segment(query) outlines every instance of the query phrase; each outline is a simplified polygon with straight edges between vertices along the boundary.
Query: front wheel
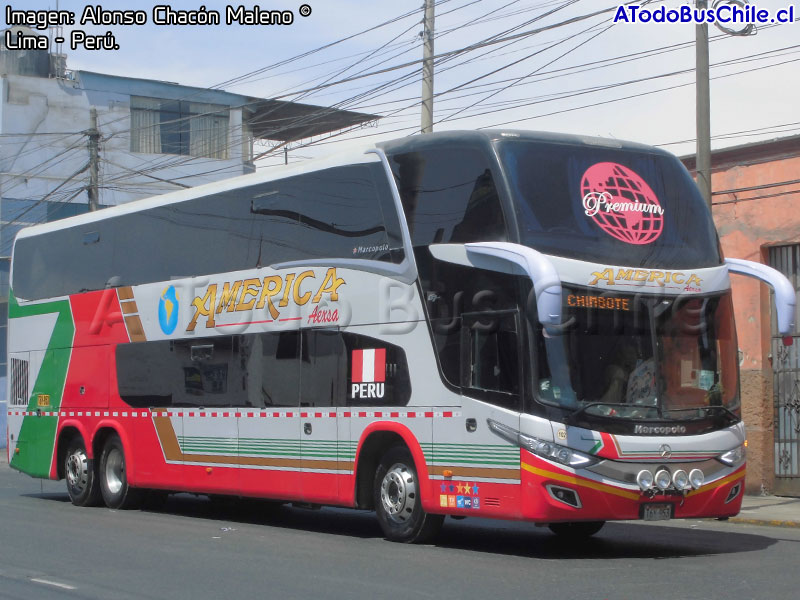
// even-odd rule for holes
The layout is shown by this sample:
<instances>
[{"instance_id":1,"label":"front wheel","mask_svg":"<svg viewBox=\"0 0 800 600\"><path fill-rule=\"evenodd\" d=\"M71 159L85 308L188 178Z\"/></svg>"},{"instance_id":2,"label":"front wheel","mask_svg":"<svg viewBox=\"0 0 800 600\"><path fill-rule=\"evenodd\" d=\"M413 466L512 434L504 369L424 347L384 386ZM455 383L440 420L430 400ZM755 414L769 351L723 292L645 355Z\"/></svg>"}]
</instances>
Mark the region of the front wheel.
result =
<instances>
[{"instance_id":1,"label":"front wheel","mask_svg":"<svg viewBox=\"0 0 800 600\"><path fill-rule=\"evenodd\" d=\"M597 533L601 530L605 523L604 521L586 521L584 522L571 522L553 523L549 524L549 529L554 533L560 537L571 539L587 538Z\"/></svg>"},{"instance_id":2,"label":"front wheel","mask_svg":"<svg viewBox=\"0 0 800 600\"><path fill-rule=\"evenodd\" d=\"M398 446L391 449L384 455L376 471L374 481L374 503L378 520L384 533L389 540L408 543L422 543L430 540L438 533L444 519L443 515L428 514L422 508L420 492L420 484L412 457L406 448Z\"/></svg>"},{"instance_id":3,"label":"front wheel","mask_svg":"<svg viewBox=\"0 0 800 600\"><path fill-rule=\"evenodd\" d=\"M142 499L142 491L128 486L126 462L124 451L120 438L115 434L106 441L101 455L99 472L101 493L106 506L113 509L125 509L138 508Z\"/></svg>"},{"instance_id":4,"label":"front wheel","mask_svg":"<svg viewBox=\"0 0 800 600\"><path fill-rule=\"evenodd\" d=\"M64 465L64 471L67 489L70 500L76 506L89 506L98 505L100 498L100 491L97 484L97 478L93 460L88 458L85 445L80 437L75 437L70 442L67 449Z\"/></svg>"}]
</instances>

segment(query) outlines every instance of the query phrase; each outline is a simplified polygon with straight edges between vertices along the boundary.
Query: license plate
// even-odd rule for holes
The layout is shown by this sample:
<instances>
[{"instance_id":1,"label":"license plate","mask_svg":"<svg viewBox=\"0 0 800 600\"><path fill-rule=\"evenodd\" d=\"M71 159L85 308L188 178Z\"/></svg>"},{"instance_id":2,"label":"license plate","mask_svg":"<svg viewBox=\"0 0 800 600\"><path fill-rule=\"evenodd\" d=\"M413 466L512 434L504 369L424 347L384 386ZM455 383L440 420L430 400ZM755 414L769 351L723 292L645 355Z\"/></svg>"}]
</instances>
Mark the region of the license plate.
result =
<instances>
[{"instance_id":1,"label":"license plate","mask_svg":"<svg viewBox=\"0 0 800 600\"><path fill-rule=\"evenodd\" d=\"M646 521L655 521L668 520L672 518L673 509L673 505L668 503L664 504L654 504L646 504L642 506L641 518Z\"/></svg>"}]
</instances>

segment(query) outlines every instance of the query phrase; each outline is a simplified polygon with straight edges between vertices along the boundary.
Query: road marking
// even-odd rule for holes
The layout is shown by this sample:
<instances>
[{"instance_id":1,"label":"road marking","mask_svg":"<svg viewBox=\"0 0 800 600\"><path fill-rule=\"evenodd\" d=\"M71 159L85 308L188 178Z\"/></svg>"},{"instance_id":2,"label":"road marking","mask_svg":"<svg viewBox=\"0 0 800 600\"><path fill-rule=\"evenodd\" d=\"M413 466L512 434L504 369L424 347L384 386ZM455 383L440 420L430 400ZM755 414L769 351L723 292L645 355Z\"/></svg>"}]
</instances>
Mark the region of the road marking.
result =
<instances>
[{"instance_id":1,"label":"road marking","mask_svg":"<svg viewBox=\"0 0 800 600\"><path fill-rule=\"evenodd\" d=\"M34 582L59 588L69 590L75 590L78 589L74 586L58 582L37 578L31 578L31 581Z\"/></svg>"}]
</instances>

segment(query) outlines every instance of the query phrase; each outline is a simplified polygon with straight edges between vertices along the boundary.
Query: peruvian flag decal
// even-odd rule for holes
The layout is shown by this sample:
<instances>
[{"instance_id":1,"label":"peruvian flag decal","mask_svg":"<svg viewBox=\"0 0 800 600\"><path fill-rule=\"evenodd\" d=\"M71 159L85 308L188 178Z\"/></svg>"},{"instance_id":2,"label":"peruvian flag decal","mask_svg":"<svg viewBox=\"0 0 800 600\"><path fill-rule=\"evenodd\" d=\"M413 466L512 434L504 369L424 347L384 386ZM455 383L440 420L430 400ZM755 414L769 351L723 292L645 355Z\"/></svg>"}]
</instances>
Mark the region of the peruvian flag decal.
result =
<instances>
[{"instance_id":1,"label":"peruvian flag decal","mask_svg":"<svg viewBox=\"0 0 800 600\"><path fill-rule=\"evenodd\" d=\"M380 383L385 382L386 352L386 348L379 348L377 349L369 349L353 350L352 355L352 366L351 383Z\"/></svg>"}]
</instances>

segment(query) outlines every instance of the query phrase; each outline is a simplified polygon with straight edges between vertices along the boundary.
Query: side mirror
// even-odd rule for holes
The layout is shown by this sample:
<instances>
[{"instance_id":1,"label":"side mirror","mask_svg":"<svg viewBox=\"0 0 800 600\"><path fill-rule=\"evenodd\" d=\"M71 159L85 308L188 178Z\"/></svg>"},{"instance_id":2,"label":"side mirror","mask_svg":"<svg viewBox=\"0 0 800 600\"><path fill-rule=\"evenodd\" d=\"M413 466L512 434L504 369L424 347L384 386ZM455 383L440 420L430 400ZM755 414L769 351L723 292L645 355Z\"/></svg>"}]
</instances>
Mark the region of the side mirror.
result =
<instances>
[{"instance_id":1,"label":"side mirror","mask_svg":"<svg viewBox=\"0 0 800 600\"><path fill-rule=\"evenodd\" d=\"M757 262L739 259L724 259L729 272L744 275L758 279L768 284L773 288L775 296L775 304L778 328L779 333L785 338L791 336L795 325L796 292L790 281L781 273L777 270ZM784 345L791 345L787 342L784 338Z\"/></svg>"},{"instance_id":2,"label":"side mirror","mask_svg":"<svg viewBox=\"0 0 800 600\"><path fill-rule=\"evenodd\" d=\"M439 260L499 272L526 275L532 281L536 298L539 321L544 325L556 326L562 324L562 291L560 278L552 262L543 254L525 246L506 242L477 242L464 244L434 244L429 247L433 256Z\"/></svg>"}]
</instances>

